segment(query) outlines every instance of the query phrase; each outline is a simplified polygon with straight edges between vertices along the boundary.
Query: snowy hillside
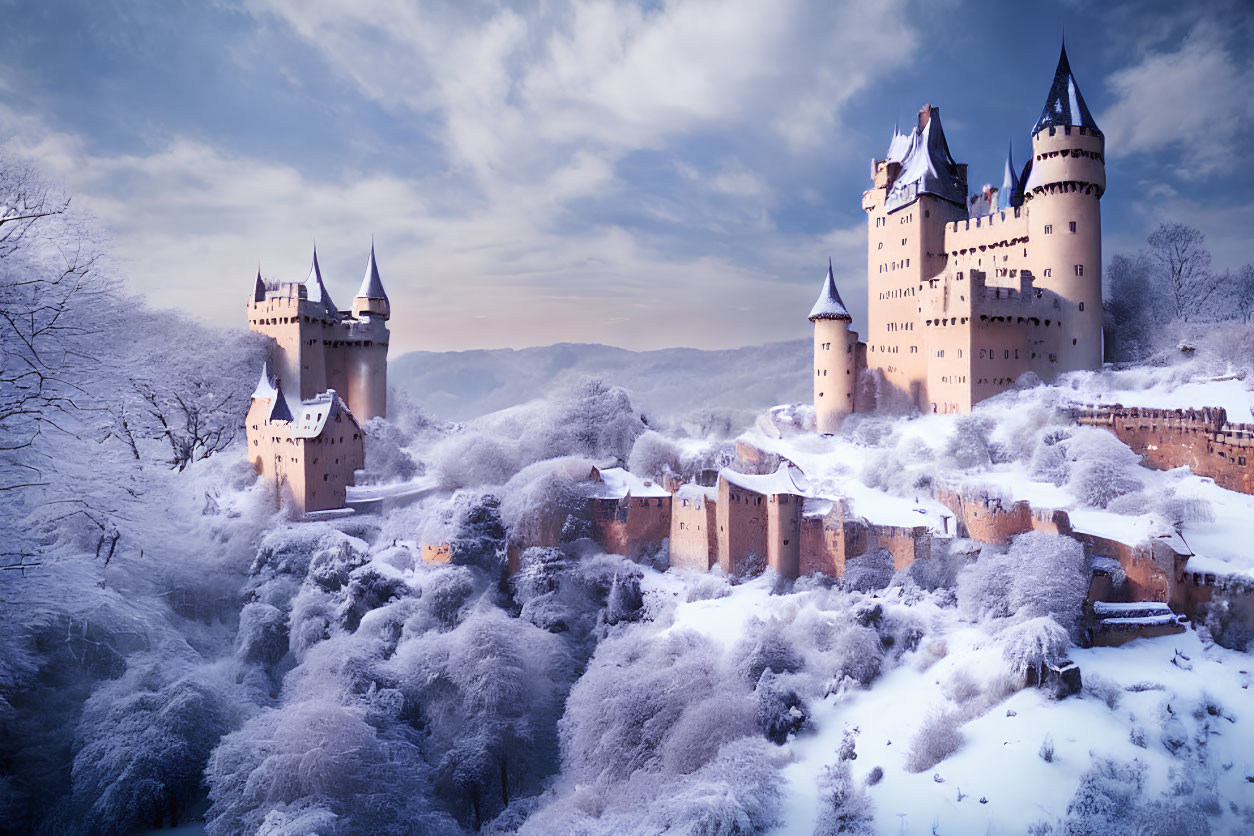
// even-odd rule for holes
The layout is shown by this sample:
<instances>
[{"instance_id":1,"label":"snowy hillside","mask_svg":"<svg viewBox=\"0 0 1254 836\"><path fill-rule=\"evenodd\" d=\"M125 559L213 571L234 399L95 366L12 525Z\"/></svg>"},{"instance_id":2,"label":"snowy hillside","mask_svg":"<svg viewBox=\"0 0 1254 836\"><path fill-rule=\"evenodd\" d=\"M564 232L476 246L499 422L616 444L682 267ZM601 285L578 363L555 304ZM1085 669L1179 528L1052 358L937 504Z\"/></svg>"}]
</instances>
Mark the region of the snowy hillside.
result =
<instances>
[{"instance_id":1,"label":"snowy hillside","mask_svg":"<svg viewBox=\"0 0 1254 836\"><path fill-rule=\"evenodd\" d=\"M796 371L809 366L811 347L809 339L718 351L678 348L641 352L601 345L563 344L517 350L508 349L453 352L410 352L389 362L390 382L430 415L447 420L464 420L539 398L583 376L592 376L627 389L637 407L652 415L671 417L698 410L717 409L756 410L809 397L809 379Z\"/></svg>"}]
</instances>

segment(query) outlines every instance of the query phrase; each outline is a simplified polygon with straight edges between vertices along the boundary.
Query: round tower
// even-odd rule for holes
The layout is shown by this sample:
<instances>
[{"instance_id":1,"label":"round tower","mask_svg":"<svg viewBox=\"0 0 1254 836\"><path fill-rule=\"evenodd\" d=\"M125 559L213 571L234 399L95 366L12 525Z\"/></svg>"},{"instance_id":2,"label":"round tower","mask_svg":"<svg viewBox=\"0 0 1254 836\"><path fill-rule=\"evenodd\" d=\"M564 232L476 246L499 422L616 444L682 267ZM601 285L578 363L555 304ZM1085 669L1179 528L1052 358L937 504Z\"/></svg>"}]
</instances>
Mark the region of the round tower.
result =
<instances>
[{"instance_id":1,"label":"round tower","mask_svg":"<svg viewBox=\"0 0 1254 836\"><path fill-rule=\"evenodd\" d=\"M1070 69L1064 45L1045 107L1032 132L1032 158L1023 184L1024 200L1028 213L1030 260L1037 288L1056 297L1059 324L1050 344L1056 348L1055 372L1099 368L1103 359L1102 347L1101 232L1100 199L1105 191L1104 139L1084 101Z\"/></svg>"},{"instance_id":2,"label":"round tower","mask_svg":"<svg viewBox=\"0 0 1254 836\"><path fill-rule=\"evenodd\" d=\"M856 382L856 353L857 334L850 330L852 319L841 299L835 285L833 269L829 258L829 267L822 289L809 317L814 326L814 402L816 429L820 434L829 435L836 433L845 417L854 411L854 397Z\"/></svg>"},{"instance_id":3,"label":"round tower","mask_svg":"<svg viewBox=\"0 0 1254 836\"><path fill-rule=\"evenodd\" d=\"M386 417L387 389L387 356L390 334L385 323L390 317L390 304L379 274L373 243L361 286L353 304L353 315L356 321L350 325L351 340L348 355L348 379L347 402L350 410L362 425L375 416Z\"/></svg>"}]
</instances>

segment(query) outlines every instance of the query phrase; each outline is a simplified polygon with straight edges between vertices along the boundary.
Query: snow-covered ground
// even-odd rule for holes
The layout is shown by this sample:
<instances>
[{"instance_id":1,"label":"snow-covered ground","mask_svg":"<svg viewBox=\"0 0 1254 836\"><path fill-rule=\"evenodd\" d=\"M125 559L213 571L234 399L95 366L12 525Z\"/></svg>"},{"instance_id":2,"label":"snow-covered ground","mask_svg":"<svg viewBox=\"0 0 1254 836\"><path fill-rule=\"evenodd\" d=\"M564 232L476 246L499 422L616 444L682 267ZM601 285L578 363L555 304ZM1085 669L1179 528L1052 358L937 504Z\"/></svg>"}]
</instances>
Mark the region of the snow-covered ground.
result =
<instances>
[{"instance_id":1,"label":"snow-covered ground","mask_svg":"<svg viewBox=\"0 0 1254 836\"><path fill-rule=\"evenodd\" d=\"M835 758L847 731L855 730L857 757L851 772L860 784L878 766L884 778L866 789L874 803L875 833L1023 833L1032 822L1063 819L1082 775L1099 757L1146 763L1146 795L1166 794L1184 775L1223 798L1249 803L1254 775L1254 720L1250 656L1203 643L1196 632L1136 641L1119 648L1072 649L1070 656L1092 689L1060 701L1035 688L1022 689L988 705L951 687L956 678L970 678L983 690L995 687L990 680L1005 667L999 647L985 628L961 621L956 610L926 601L912 604L927 626L921 647L904 655L866 689L850 688L809 706L810 725L787 743L788 762L782 771L785 818L773 834L813 834L821 804L818 778ZM766 579L735 586L727 597L683 603L684 580L651 574L647 587L659 595L678 600L670 630L692 629L732 649L753 619L796 621L811 604L804 594L772 595ZM908 747L923 719L935 708L959 712L963 742L957 751L931 769L914 774L905 769ZM1240 832L1243 823L1225 806L1214 832ZM1053 760L1047 763L1040 752L1047 737L1053 741Z\"/></svg>"}]
</instances>

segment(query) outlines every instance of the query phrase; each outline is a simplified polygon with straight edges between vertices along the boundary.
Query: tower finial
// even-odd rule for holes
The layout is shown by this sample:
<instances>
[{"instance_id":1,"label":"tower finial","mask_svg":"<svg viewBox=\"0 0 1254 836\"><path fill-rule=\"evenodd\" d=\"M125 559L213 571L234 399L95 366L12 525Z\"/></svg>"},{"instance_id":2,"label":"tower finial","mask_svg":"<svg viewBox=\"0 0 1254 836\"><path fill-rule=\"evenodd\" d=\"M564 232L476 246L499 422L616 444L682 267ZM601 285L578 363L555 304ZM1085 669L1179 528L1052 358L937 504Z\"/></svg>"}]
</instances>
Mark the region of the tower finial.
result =
<instances>
[{"instance_id":1,"label":"tower finial","mask_svg":"<svg viewBox=\"0 0 1254 836\"><path fill-rule=\"evenodd\" d=\"M842 301L835 283L833 263L829 255L829 269L826 274L820 294L808 317L811 322L821 319L843 319L851 322L852 318Z\"/></svg>"}]
</instances>

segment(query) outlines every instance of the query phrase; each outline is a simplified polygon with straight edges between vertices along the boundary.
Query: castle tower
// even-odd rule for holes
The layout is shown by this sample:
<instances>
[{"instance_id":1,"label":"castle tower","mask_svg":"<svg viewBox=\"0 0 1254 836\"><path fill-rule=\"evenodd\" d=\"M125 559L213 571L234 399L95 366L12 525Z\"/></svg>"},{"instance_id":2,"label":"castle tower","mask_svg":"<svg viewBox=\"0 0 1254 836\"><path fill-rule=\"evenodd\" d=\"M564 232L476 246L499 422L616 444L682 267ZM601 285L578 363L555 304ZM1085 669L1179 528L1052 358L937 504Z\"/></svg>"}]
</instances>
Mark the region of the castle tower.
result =
<instances>
[{"instance_id":1,"label":"castle tower","mask_svg":"<svg viewBox=\"0 0 1254 836\"><path fill-rule=\"evenodd\" d=\"M836 433L845 417L854 411L857 363L856 356L857 333L850 330L852 319L841 299L835 284L833 268L829 258L829 267L818 298L809 315L809 319L814 325L814 406L817 432L827 436Z\"/></svg>"},{"instance_id":2,"label":"castle tower","mask_svg":"<svg viewBox=\"0 0 1254 836\"><path fill-rule=\"evenodd\" d=\"M1003 176L1003 182L998 194L998 210L1005 210L1021 206L1023 202L1022 187L1013 159L1013 140L1008 145L1008 153Z\"/></svg>"},{"instance_id":3,"label":"castle tower","mask_svg":"<svg viewBox=\"0 0 1254 836\"><path fill-rule=\"evenodd\" d=\"M348 358L347 399L351 409L360 422L364 423L376 416L385 417L387 398L387 355L390 335L385 323L390 317L390 304L378 271L373 241L367 265L359 291L353 302L353 316L356 320L350 327L353 338Z\"/></svg>"},{"instance_id":4,"label":"castle tower","mask_svg":"<svg viewBox=\"0 0 1254 836\"><path fill-rule=\"evenodd\" d=\"M1102 362L1101 222L1099 201L1105 190L1104 139L1084 101L1071 70L1064 45L1043 112L1032 132L1032 156L1023 186L1036 288L1057 294L1059 331L1056 335L1057 372L1099 368Z\"/></svg>"},{"instance_id":5,"label":"castle tower","mask_svg":"<svg viewBox=\"0 0 1254 836\"><path fill-rule=\"evenodd\" d=\"M909 134L894 134L885 158L873 163L873 187L863 194L862 206L868 217L868 281L867 368L880 370L886 383L913 407L926 410L933 399L928 395L928 347L925 331L914 328L919 316L919 288L946 268L945 224L967 218L967 167L955 161L947 145L938 108L925 104L918 113L918 123Z\"/></svg>"}]
</instances>

